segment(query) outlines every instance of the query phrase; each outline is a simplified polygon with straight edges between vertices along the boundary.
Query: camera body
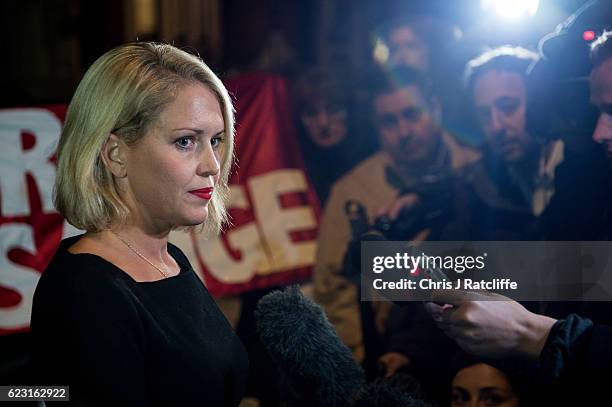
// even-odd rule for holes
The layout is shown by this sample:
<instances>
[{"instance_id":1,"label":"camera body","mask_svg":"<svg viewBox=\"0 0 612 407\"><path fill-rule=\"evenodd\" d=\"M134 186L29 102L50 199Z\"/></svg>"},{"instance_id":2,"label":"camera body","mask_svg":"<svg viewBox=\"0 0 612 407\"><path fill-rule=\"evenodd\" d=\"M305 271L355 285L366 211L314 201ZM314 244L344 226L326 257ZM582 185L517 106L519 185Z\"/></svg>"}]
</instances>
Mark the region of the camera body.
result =
<instances>
[{"instance_id":1,"label":"camera body","mask_svg":"<svg viewBox=\"0 0 612 407\"><path fill-rule=\"evenodd\" d=\"M383 215L376 218L373 223L369 223L365 208L360 202L350 200L345 203L345 212L351 226L352 238L348 245L344 258L342 274L355 284L359 284L360 276L361 248L361 241L395 241L412 240L425 229L429 230L428 239L436 239L445 225L452 221L455 213L453 204L455 184L453 175L449 172L441 172L440 174L423 176L410 185L402 184L398 197L413 193L419 196L421 202L415 206L401 210L396 219L392 220L389 216ZM398 186L398 181L394 181L390 184ZM390 177L388 172L387 177L391 182Z\"/></svg>"}]
</instances>

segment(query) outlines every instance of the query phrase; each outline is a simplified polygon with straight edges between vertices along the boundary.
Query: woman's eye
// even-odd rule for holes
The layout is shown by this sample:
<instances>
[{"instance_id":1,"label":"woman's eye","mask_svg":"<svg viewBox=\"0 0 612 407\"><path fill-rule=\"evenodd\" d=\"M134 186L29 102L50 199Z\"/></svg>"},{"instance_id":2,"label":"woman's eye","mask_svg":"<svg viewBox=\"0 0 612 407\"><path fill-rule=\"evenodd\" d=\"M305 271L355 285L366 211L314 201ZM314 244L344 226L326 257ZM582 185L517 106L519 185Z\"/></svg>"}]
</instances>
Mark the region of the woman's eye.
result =
<instances>
[{"instance_id":1,"label":"woman's eye","mask_svg":"<svg viewBox=\"0 0 612 407\"><path fill-rule=\"evenodd\" d=\"M453 391L452 396L452 405L455 406L460 406L466 404L469 400L469 396L466 394L462 392L458 391Z\"/></svg>"},{"instance_id":2,"label":"woman's eye","mask_svg":"<svg viewBox=\"0 0 612 407\"><path fill-rule=\"evenodd\" d=\"M222 136L215 136L211 138L211 145L214 149L215 148L219 147L220 144L224 142L224 140Z\"/></svg>"},{"instance_id":3,"label":"woman's eye","mask_svg":"<svg viewBox=\"0 0 612 407\"><path fill-rule=\"evenodd\" d=\"M190 149L193 145L195 142L194 138L191 136L187 136L179 138L175 142L175 143L179 148L184 149Z\"/></svg>"},{"instance_id":4,"label":"woman's eye","mask_svg":"<svg viewBox=\"0 0 612 407\"><path fill-rule=\"evenodd\" d=\"M505 400L501 397L493 395L492 396L488 396L483 399L484 402L487 407L491 407L498 406L504 402Z\"/></svg>"}]
</instances>

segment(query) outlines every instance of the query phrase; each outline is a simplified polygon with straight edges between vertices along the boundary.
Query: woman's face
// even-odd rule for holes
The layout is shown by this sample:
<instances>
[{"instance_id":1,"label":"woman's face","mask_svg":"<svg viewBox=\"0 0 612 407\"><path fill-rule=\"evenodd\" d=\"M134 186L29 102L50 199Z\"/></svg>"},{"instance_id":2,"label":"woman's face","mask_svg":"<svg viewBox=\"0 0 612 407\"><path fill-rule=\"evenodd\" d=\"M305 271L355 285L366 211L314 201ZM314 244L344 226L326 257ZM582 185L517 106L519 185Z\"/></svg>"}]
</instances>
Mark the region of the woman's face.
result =
<instances>
[{"instance_id":1,"label":"woman's face","mask_svg":"<svg viewBox=\"0 0 612 407\"><path fill-rule=\"evenodd\" d=\"M481 363L464 368L455 375L452 383L452 407L489 407L493 406L516 407L519 405L519 401L506 375L501 371L489 365Z\"/></svg>"},{"instance_id":2,"label":"woman's face","mask_svg":"<svg viewBox=\"0 0 612 407\"><path fill-rule=\"evenodd\" d=\"M126 148L126 176L119 179L123 197L135 217L135 221L154 231L165 231L173 227L197 225L202 223L207 219L209 202L219 179L222 151L222 143L225 138L223 117L218 99L208 87L198 83L180 87L175 99L162 112L158 120L152 124L143 138L133 145Z\"/></svg>"},{"instance_id":3,"label":"woman's face","mask_svg":"<svg viewBox=\"0 0 612 407\"><path fill-rule=\"evenodd\" d=\"M311 141L321 148L327 148L335 146L343 140L347 135L347 113L344 107L323 101L318 101L310 106L301 113L301 120Z\"/></svg>"}]
</instances>

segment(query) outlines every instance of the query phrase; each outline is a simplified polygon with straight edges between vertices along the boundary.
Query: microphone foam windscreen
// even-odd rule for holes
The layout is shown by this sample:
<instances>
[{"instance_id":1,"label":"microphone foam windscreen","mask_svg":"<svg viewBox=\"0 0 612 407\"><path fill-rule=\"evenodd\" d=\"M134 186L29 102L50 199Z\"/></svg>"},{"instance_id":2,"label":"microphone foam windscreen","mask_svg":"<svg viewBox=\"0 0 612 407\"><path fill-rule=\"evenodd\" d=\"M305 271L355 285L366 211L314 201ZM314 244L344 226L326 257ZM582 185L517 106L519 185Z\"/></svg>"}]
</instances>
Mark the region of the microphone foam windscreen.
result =
<instances>
[{"instance_id":1,"label":"microphone foam windscreen","mask_svg":"<svg viewBox=\"0 0 612 407\"><path fill-rule=\"evenodd\" d=\"M353 394L363 386L365 382L363 370L354 360L350 351L339 339L333 327L327 319L321 307L303 295L298 287L294 286L282 291L275 291L265 296L259 301L255 315L258 332L262 342L279 367L294 394L306 405L336 406L347 405Z\"/></svg>"},{"instance_id":2,"label":"microphone foam windscreen","mask_svg":"<svg viewBox=\"0 0 612 407\"><path fill-rule=\"evenodd\" d=\"M366 385L356 393L350 407L434 407L434 405L425 399L425 395L418 381L412 376L402 373L398 373L390 378L380 378Z\"/></svg>"}]
</instances>

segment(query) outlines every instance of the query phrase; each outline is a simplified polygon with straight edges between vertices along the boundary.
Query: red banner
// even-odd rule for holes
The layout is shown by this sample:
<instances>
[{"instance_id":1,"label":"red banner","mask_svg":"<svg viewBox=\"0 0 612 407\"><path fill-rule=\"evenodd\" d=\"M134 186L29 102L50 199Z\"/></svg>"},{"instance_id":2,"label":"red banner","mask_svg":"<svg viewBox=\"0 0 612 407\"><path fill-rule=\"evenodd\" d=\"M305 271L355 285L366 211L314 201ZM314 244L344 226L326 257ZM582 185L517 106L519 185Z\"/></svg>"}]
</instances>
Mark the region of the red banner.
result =
<instances>
[{"instance_id":1,"label":"red banner","mask_svg":"<svg viewBox=\"0 0 612 407\"><path fill-rule=\"evenodd\" d=\"M187 237L176 232L170 239L185 250L192 263L199 265L208 288L213 295L235 294L253 289L288 284L309 277L314 260L319 209L315 191L307 181L290 108L290 100L285 81L279 77L261 74L250 74L227 83L230 93L234 96L237 112L236 153L238 164L230 177L231 197L228 206L233 226L218 238L207 240L201 236L190 236L193 243L189 246Z\"/></svg>"},{"instance_id":2,"label":"red banner","mask_svg":"<svg viewBox=\"0 0 612 407\"><path fill-rule=\"evenodd\" d=\"M269 75L253 74L233 80L227 85L235 97L237 112L236 155L238 163L230 180L231 187L230 210L233 225L221 237L207 241L196 235L189 236L178 232L172 234L171 239L185 251L213 295L234 294L258 288L291 283L309 277L314 258L315 238L319 211L317 199L305 176L292 119L286 85L283 79ZM50 260L61 239L81 232L66 223L53 207L52 190L55 174L55 151L66 109L64 104L42 108L21 108L0 110L0 261L0 335L28 330L33 294L40 275Z\"/></svg>"}]
</instances>

